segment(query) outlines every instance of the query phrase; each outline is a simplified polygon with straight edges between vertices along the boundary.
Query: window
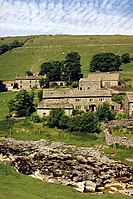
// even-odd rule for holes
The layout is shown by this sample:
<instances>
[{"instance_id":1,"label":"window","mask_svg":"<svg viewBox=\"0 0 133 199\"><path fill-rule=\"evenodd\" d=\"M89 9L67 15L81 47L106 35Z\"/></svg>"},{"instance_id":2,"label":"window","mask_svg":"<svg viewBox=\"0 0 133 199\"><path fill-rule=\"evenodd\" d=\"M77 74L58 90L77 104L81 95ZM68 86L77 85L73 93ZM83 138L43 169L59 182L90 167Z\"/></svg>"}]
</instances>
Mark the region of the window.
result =
<instances>
[{"instance_id":1,"label":"window","mask_svg":"<svg viewBox=\"0 0 133 199\"><path fill-rule=\"evenodd\" d=\"M81 101L81 99L76 99L76 103L77 102Z\"/></svg>"},{"instance_id":2,"label":"window","mask_svg":"<svg viewBox=\"0 0 133 199\"><path fill-rule=\"evenodd\" d=\"M90 88L91 87L86 88L89 90Z\"/></svg>"},{"instance_id":3,"label":"window","mask_svg":"<svg viewBox=\"0 0 133 199\"><path fill-rule=\"evenodd\" d=\"M34 82L37 83L37 80Z\"/></svg>"},{"instance_id":4,"label":"window","mask_svg":"<svg viewBox=\"0 0 133 199\"><path fill-rule=\"evenodd\" d=\"M99 101L104 101L104 98L99 98Z\"/></svg>"},{"instance_id":5,"label":"window","mask_svg":"<svg viewBox=\"0 0 133 199\"><path fill-rule=\"evenodd\" d=\"M91 102L94 100L91 98L88 100Z\"/></svg>"},{"instance_id":6,"label":"window","mask_svg":"<svg viewBox=\"0 0 133 199\"><path fill-rule=\"evenodd\" d=\"M30 82L31 84L31 79Z\"/></svg>"},{"instance_id":7,"label":"window","mask_svg":"<svg viewBox=\"0 0 133 199\"><path fill-rule=\"evenodd\" d=\"M22 81L20 81L20 84L22 84Z\"/></svg>"},{"instance_id":8,"label":"window","mask_svg":"<svg viewBox=\"0 0 133 199\"><path fill-rule=\"evenodd\" d=\"M22 85L20 85L20 88L22 88Z\"/></svg>"},{"instance_id":9,"label":"window","mask_svg":"<svg viewBox=\"0 0 133 199\"><path fill-rule=\"evenodd\" d=\"M81 109L81 106L77 106L74 108L78 109Z\"/></svg>"}]
</instances>

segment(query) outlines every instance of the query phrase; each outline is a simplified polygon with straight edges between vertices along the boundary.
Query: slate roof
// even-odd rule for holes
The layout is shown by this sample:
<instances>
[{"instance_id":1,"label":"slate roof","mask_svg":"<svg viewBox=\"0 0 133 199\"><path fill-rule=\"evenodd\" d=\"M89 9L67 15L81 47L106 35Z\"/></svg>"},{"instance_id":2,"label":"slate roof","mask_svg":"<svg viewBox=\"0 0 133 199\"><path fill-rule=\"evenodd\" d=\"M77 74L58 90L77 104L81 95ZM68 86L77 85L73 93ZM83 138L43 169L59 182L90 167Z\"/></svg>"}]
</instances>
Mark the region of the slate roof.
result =
<instances>
[{"instance_id":1,"label":"slate roof","mask_svg":"<svg viewBox=\"0 0 133 199\"><path fill-rule=\"evenodd\" d=\"M111 92L108 90L98 90L94 91L90 90L86 91L82 91L78 90L74 91L72 90L68 90L70 91L47 91L43 92L43 99L49 99L64 98L85 98L89 97L87 98L91 97L89 98L94 97L111 97Z\"/></svg>"},{"instance_id":2,"label":"slate roof","mask_svg":"<svg viewBox=\"0 0 133 199\"><path fill-rule=\"evenodd\" d=\"M40 80L44 77L42 76L19 76L14 79L16 80Z\"/></svg>"},{"instance_id":3,"label":"slate roof","mask_svg":"<svg viewBox=\"0 0 133 199\"><path fill-rule=\"evenodd\" d=\"M119 79L119 73L115 73L105 72L103 73L98 73L90 74L88 75L88 79L92 78L95 79L101 78L104 82L104 80L109 81L118 81Z\"/></svg>"}]
</instances>

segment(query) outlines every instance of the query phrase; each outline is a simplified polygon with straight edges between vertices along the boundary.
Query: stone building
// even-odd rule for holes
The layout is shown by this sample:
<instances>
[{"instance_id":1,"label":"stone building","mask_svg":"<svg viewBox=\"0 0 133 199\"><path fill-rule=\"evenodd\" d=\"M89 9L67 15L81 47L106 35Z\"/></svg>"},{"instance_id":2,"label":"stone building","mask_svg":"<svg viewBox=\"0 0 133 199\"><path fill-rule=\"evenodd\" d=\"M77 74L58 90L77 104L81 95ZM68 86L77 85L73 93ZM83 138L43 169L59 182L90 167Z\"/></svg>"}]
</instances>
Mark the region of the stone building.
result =
<instances>
[{"instance_id":1,"label":"stone building","mask_svg":"<svg viewBox=\"0 0 133 199\"><path fill-rule=\"evenodd\" d=\"M17 76L15 79L15 81L18 85L19 90L20 89L24 89L28 90L34 88L40 88L40 86L39 81L44 77L40 76Z\"/></svg>"},{"instance_id":2,"label":"stone building","mask_svg":"<svg viewBox=\"0 0 133 199\"><path fill-rule=\"evenodd\" d=\"M57 91L52 90L54 91L47 91L43 93L43 98L41 102L39 104L37 108L37 111L38 115L42 116L45 115L49 115L50 110L53 108L64 108L66 115L71 115L73 109L77 109L85 111L95 111L97 106L103 104L103 102L109 103L112 109L114 110L118 109L118 105L117 107L115 102L114 104L111 99L111 92L108 90L87 91L81 90L83 91L77 90L67 90Z\"/></svg>"},{"instance_id":3,"label":"stone building","mask_svg":"<svg viewBox=\"0 0 133 199\"><path fill-rule=\"evenodd\" d=\"M125 112L127 112L129 116L129 117L133 117L133 92L127 92L125 96L124 103L124 108Z\"/></svg>"},{"instance_id":4,"label":"stone building","mask_svg":"<svg viewBox=\"0 0 133 199\"><path fill-rule=\"evenodd\" d=\"M87 78L81 78L79 81L79 90L100 90L102 88L110 88L116 86L118 86L119 80L119 73L111 73L107 72L105 73L94 73L89 74Z\"/></svg>"},{"instance_id":5,"label":"stone building","mask_svg":"<svg viewBox=\"0 0 133 199\"><path fill-rule=\"evenodd\" d=\"M4 79L3 84L5 84L8 91L14 90L13 89L15 82L14 80L5 80Z\"/></svg>"}]
</instances>

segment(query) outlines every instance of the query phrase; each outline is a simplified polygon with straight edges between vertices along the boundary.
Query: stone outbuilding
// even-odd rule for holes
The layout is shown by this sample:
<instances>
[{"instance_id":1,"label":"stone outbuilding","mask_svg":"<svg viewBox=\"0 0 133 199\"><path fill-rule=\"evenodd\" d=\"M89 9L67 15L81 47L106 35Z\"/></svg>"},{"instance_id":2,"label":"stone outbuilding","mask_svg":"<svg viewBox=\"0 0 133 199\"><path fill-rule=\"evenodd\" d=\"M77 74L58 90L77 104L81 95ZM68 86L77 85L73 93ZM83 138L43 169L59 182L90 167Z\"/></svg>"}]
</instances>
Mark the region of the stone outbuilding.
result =
<instances>
[{"instance_id":1,"label":"stone outbuilding","mask_svg":"<svg viewBox=\"0 0 133 199\"><path fill-rule=\"evenodd\" d=\"M133 117L133 92L127 92L125 96L124 103L124 109L127 114L128 112L129 117Z\"/></svg>"},{"instance_id":2,"label":"stone outbuilding","mask_svg":"<svg viewBox=\"0 0 133 199\"><path fill-rule=\"evenodd\" d=\"M119 82L119 73L112 73L106 72L102 73L98 72L99 73L90 73L87 78L81 78L79 81L79 90L100 90L102 88L110 88L116 86L118 86Z\"/></svg>"},{"instance_id":3,"label":"stone outbuilding","mask_svg":"<svg viewBox=\"0 0 133 199\"><path fill-rule=\"evenodd\" d=\"M15 81L18 85L19 90L20 89L24 89L28 90L34 88L39 89L40 87L39 81L44 77L42 76L17 76L15 79Z\"/></svg>"}]
</instances>

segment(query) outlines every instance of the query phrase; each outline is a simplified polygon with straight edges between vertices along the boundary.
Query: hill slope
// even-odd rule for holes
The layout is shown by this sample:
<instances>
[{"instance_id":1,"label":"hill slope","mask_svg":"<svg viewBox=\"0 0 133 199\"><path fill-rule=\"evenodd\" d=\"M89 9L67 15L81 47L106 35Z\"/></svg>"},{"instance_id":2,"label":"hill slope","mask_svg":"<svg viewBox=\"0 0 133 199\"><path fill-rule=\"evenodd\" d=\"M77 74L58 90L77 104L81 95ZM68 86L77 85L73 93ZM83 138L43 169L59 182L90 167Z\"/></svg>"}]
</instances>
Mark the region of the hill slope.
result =
<instances>
[{"instance_id":1,"label":"hill slope","mask_svg":"<svg viewBox=\"0 0 133 199\"><path fill-rule=\"evenodd\" d=\"M133 36L122 36L118 35L112 36L80 36L60 35L52 36L34 36L16 37L0 38L0 45L4 43L10 44L9 43L16 39L20 41L24 42L24 46L19 48L14 49L0 56L0 79L4 80L5 79L14 79L17 74L23 75L28 70L35 72L39 72L39 67L42 63L47 61L62 60L65 58L65 54L69 52L78 52L81 56L81 61L83 74L88 73L88 66L93 55L97 53L104 52L112 52L116 54L121 55L128 52L132 58L133 56Z\"/></svg>"}]
</instances>

